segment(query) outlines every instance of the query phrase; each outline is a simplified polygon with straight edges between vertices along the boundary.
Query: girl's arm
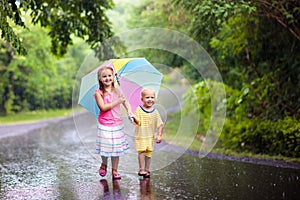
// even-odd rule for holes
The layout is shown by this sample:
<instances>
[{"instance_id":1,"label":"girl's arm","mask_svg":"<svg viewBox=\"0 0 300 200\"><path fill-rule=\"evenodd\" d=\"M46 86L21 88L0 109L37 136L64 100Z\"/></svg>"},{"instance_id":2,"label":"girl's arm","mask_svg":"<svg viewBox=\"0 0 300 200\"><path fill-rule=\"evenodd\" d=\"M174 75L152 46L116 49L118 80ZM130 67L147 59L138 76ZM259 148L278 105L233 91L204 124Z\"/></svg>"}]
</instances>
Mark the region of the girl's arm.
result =
<instances>
[{"instance_id":1,"label":"girl's arm","mask_svg":"<svg viewBox=\"0 0 300 200\"><path fill-rule=\"evenodd\" d=\"M132 117L133 115L132 111L131 106L128 101L119 89L116 88L115 90L118 95L125 98L125 100L122 104L126 110L127 112L128 117Z\"/></svg>"},{"instance_id":2,"label":"girl's arm","mask_svg":"<svg viewBox=\"0 0 300 200\"><path fill-rule=\"evenodd\" d=\"M122 104L126 110L127 112L128 117L132 117L133 115L132 111L131 106L127 100L124 100L126 101L122 103L124 104Z\"/></svg>"},{"instance_id":3,"label":"girl's arm","mask_svg":"<svg viewBox=\"0 0 300 200\"><path fill-rule=\"evenodd\" d=\"M104 112L109 110L116 106L117 105L122 103L126 100L125 99L124 97L121 97L111 103L105 104L103 99L101 95L97 92L96 91L95 96L96 102L100 110L100 111Z\"/></svg>"}]
</instances>

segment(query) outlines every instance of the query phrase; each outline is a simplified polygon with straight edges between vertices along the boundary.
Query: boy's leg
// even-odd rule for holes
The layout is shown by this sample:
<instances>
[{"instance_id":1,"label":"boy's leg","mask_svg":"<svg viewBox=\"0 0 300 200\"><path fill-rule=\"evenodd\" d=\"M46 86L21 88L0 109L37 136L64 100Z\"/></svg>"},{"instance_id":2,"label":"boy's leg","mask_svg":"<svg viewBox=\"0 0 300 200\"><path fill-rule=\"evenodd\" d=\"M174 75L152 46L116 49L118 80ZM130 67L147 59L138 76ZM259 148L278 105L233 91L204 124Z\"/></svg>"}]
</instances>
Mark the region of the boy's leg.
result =
<instances>
[{"instance_id":1,"label":"boy's leg","mask_svg":"<svg viewBox=\"0 0 300 200\"><path fill-rule=\"evenodd\" d=\"M146 172L150 172L150 171L151 157L145 156L145 170Z\"/></svg>"},{"instance_id":2,"label":"boy's leg","mask_svg":"<svg viewBox=\"0 0 300 200\"><path fill-rule=\"evenodd\" d=\"M144 177L146 178L150 178L150 165L151 163L152 151L150 151L146 153L145 156L145 169L146 173Z\"/></svg>"},{"instance_id":3,"label":"boy's leg","mask_svg":"<svg viewBox=\"0 0 300 200\"><path fill-rule=\"evenodd\" d=\"M138 156L139 166L140 170L139 168L139 175L141 174L145 174L145 152L138 152Z\"/></svg>"}]
</instances>

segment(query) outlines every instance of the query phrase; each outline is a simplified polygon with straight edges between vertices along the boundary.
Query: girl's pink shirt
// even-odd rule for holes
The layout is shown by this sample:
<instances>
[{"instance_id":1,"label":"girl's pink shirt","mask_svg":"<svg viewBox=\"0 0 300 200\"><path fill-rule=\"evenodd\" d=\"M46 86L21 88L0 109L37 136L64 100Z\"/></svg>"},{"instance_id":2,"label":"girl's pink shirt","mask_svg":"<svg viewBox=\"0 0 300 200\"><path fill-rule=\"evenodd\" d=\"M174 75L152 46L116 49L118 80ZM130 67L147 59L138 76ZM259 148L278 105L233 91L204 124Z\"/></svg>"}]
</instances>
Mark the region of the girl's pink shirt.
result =
<instances>
[{"instance_id":1,"label":"girl's pink shirt","mask_svg":"<svg viewBox=\"0 0 300 200\"><path fill-rule=\"evenodd\" d=\"M118 104L118 105L109 110L105 111L106 112L100 111L98 118L98 122L103 125L108 126L118 126L123 124L123 120L121 111L120 106L120 104ZM108 93L104 96L103 97L103 92L99 89L97 89L96 92L97 92L101 95L103 99L105 104L110 103L111 103L117 98L120 96L119 92L117 91L118 94L116 96L116 94L112 92Z\"/></svg>"}]
</instances>

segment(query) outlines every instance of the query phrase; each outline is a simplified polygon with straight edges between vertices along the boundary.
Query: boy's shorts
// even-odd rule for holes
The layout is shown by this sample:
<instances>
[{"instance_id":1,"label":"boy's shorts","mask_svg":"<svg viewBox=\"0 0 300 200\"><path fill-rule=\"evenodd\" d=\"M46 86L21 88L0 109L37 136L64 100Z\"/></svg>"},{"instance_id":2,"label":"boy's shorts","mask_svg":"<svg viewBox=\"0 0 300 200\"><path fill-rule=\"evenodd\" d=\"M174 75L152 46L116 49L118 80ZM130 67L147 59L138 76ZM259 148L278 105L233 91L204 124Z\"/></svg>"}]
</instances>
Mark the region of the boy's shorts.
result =
<instances>
[{"instance_id":1,"label":"boy's shorts","mask_svg":"<svg viewBox=\"0 0 300 200\"><path fill-rule=\"evenodd\" d=\"M152 151L145 150L147 151L138 151L139 155L141 153L145 153L145 157L146 156L150 158L152 157Z\"/></svg>"}]
</instances>

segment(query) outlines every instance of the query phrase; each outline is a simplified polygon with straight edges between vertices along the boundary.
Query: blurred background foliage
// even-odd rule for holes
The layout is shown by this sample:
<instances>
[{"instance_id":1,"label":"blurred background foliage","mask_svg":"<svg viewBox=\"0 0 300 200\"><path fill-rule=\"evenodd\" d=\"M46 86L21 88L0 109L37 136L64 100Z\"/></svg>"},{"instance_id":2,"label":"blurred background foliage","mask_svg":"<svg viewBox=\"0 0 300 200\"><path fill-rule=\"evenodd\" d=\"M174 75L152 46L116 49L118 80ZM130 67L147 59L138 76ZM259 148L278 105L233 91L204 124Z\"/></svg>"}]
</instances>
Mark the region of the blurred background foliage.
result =
<instances>
[{"instance_id":1,"label":"blurred background foliage","mask_svg":"<svg viewBox=\"0 0 300 200\"><path fill-rule=\"evenodd\" d=\"M30 110L65 108L71 108L73 82L78 68L86 56L93 50L102 58L115 56L126 53L121 47L118 52L114 52L102 42L113 34L135 28L150 27L169 28L186 34L202 45L215 62L222 76L225 85L226 95L227 114L226 122L218 143L221 148L230 149L240 152L247 152L294 157L300 156L300 54L300 1L290 0L251 0L235 1L221 0L217 1L205 0L178 0L90 1L86 0L64 1L40 1L32 0L15 4L20 1L1 1L1 16L0 20L2 41L0 39L0 114L5 115ZM135 54L142 55L154 63L160 63L180 70L192 86L184 95L184 112L189 112L195 102L193 95L197 96L196 100L200 108L200 123L198 134L204 136L209 126L211 110L209 89L209 84L219 84L202 78L195 68L179 56L168 52L150 49L143 49ZM110 55L101 55L105 52L110 52Z\"/></svg>"}]
</instances>

